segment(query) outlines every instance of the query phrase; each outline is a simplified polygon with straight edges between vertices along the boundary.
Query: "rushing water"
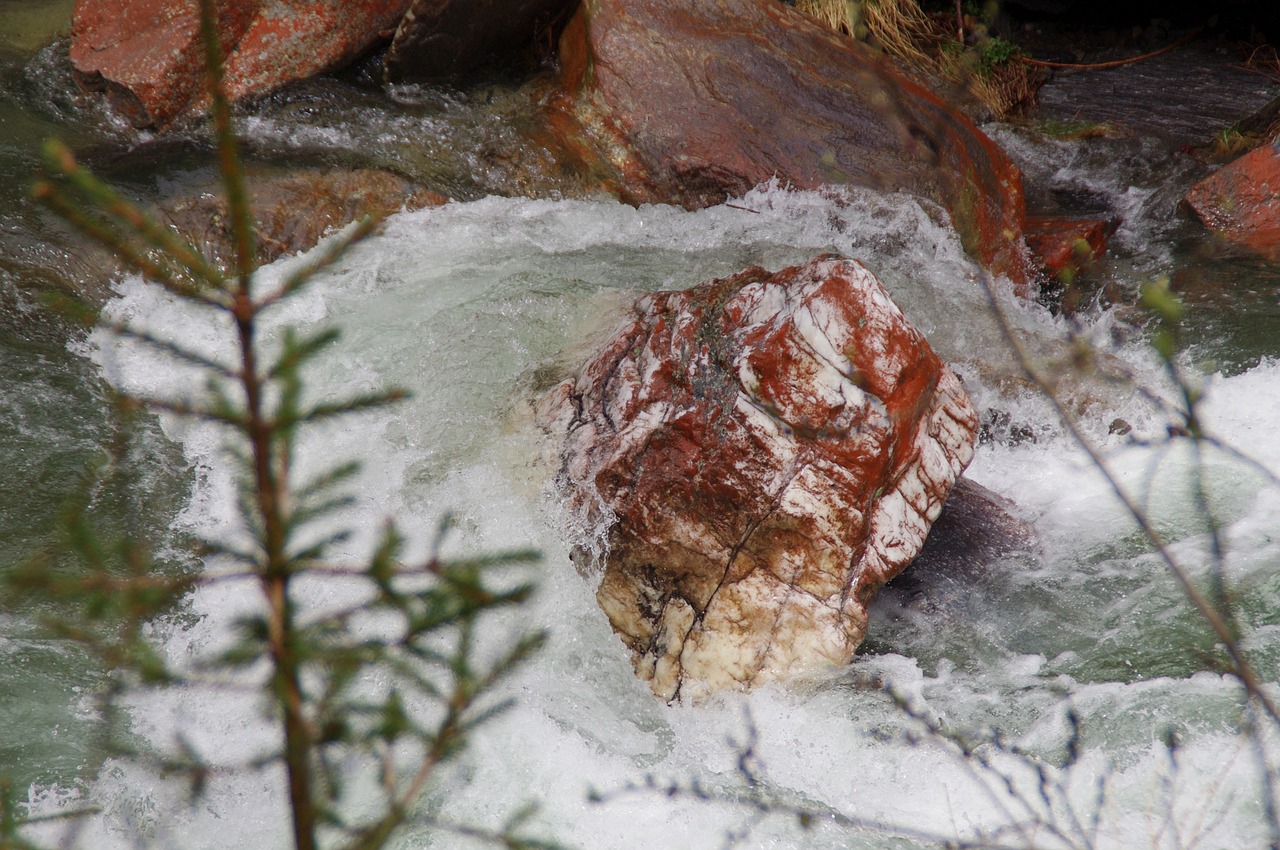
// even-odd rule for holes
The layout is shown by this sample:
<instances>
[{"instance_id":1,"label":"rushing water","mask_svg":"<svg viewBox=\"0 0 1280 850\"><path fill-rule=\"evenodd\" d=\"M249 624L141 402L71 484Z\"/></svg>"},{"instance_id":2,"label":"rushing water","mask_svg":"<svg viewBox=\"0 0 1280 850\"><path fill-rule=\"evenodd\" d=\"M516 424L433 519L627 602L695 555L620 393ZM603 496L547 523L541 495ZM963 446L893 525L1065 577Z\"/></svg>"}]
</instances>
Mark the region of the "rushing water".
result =
<instances>
[{"instance_id":1,"label":"rushing water","mask_svg":"<svg viewBox=\"0 0 1280 850\"><path fill-rule=\"evenodd\" d=\"M1174 847L1203 832L1203 848L1262 847L1266 841L1254 753L1241 733L1240 688L1205 664L1214 642L1091 465L1064 434L1049 406L1018 379L970 263L939 213L910 199L844 191L790 193L771 186L704 212L590 201L483 198L491 164L459 158L458 203L396 216L272 320L278 325L341 325L344 339L309 380L319 399L391 384L411 389L412 401L310 435L299 468L347 455L365 462L349 524L369 531L394 514L420 550L443 512L455 514L459 553L532 545L545 554L533 573L541 590L528 612L498 624L493 641L530 622L550 629L550 646L506 688L517 707L484 730L433 791L427 805L443 819L493 826L533 799L536 830L582 848L715 848L750 819L744 807L646 792L610 794L651 774L734 795L741 787L736 748L754 726L754 763L767 793L790 802L945 834L1003 822L1001 790L985 791L967 765L935 744L901 737L912 725L876 685L888 681L928 716L955 730L997 729L1028 752L1055 762L1065 754L1068 704L1080 716L1082 756L1064 780L1075 806L1090 813L1102 777L1109 791L1098 816L1103 847ZM548 487L547 445L530 412L540 390L568 371L638 292L689 285L754 264L775 268L832 250L862 259L965 380L989 428L968 475L1014 501L1040 537L1040 553L995 561L978 574L926 580L923 599L886 595L859 660L828 677L693 706L664 706L632 675L626 655L567 555L577 530ZM992 129L1058 204L1125 215L1097 300L1069 319L1001 294L1001 308L1039 357L1065 357L1067 332L1083 334L1144 386L1172 394L1127 305L1137 284L1163 274L1183 281L1196 307L1187 362L1205 369L1206 419L1211 432L1280 472L1280 293L1274 266L1214 250L1172 207L1198 167L1157 140L1049 141L1018 127ZM81 694L101 677L85 657L40 630L37 610L13 610L0 619L0 756L41 813L90 800L102 813L78 824L80 847L163 846L225 848L283 846L286 830L279 777L271 773L218 773L199 806L186 806L180 789L130 763L93 752ZM97 334L85 339L37 310L31 291L32 261L7 261L1 285L0 459L6 467L0 566L27 556L51 537L60 495L114 434L102 387L181 393L192 383L185 369ZM1167 421L1129 385L1076 375L1063 390L1125 487L1138 497L1196 579L1207 579L1213 564L1206 517L1192 493L1197 469L1228 546L1226 567L1248 649L1269 681L1280 667L1280 485L1234 455L1213 450L1198 467L1185 447L1165 440ZM137 438L151 457L135 490L102 500L102 524L121 529L142 513L156 526L217 536L233 524L229 469L217 435L179 421ZM267 104L251 123L258 147L272 151L384 144L387 158L403 156L415 128L443 126L465 145L488 132L492 115L450 95L397 92L422 114L412 119L367 95L306 113L318 123L289 130L289 103L331 103L314 90ZM181 730L197 746L229 763L271 736L256 700L191 692L138 696L130 706L136 736L165 745ZM222 585L196 592L173 622L158 623L174 661L190 661L224 641L229 621L249 600ZM213 351L221 344L209 320L127 276L116 281L107 310ZM741 847L900 847L913 843L847 831L823 818L803 837L793 817L759 822ZM35 212L19 210L5 224L38 247ZM457 836L408 835L405 847L462 847ZM1172 730L1181 742L1174 772L1163 742ZM341 600L341 589L315 589L318 604ZM297 258L264 269L264 279L287 273ZM15 145L12 161L30 162L29 146ZM372 531L347 544L358 558ZM1130 434L1109 433L1116 418L1132 425ZM588 789L606 791L607 803L588 803Z\"/></svg>"}]
</instances>

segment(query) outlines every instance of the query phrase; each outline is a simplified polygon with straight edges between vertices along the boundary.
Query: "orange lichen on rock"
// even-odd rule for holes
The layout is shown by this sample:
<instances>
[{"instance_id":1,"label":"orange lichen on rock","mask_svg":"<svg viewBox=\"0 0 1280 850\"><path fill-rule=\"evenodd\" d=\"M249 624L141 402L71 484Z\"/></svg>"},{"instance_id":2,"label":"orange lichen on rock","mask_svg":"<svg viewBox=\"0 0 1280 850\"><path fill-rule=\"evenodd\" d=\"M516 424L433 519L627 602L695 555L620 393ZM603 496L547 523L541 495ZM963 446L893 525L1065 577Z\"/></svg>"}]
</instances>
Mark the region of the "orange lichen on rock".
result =
<instances>
[{"instance_id":1,"label":"orange lichen on rock","mask_svg":"<svg viewBox=\"0 0 1280 850\"><path fill-rule=\"evenodd\" d=\"M207 106L204 51L200 36L197 0L77 0L73 14L71 60L79 81L88 88L103 88L134 125L163 127L180 118L200 114ZM272 90L284 84L342 66L382 39L390 38L411 0L224 0L218 4L217 25L226 62L226 90L232 99Z\"/></svg>"}]
</instances>

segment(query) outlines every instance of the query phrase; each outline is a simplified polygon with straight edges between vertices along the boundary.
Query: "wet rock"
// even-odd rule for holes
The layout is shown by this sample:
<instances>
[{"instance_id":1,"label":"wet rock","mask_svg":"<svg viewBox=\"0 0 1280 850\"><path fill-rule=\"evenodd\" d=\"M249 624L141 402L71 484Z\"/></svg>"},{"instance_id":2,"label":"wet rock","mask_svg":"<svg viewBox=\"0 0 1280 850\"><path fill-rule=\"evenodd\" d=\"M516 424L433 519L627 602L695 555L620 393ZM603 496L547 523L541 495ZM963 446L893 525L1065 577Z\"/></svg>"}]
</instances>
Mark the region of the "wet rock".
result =
<instances>
[{"instance_id":1,"label":"wet rock","mask_svg":"<svg viewBox=\"0 0 1280 850\"><path fill-rule=\"evenodd\" d=\"M1280 256L1280 140L1264 144L1221 168L1191 188L1184 199L1185 203L1206 227L1233 243L1269 257Z\"/></svg>"},{"instance_id":2,"label":"wet rock","mask_svg":"<svg viewBox=\"0 0 1280 850\"><path fill-rule=\"evenodd\" d=\"M390 82L422 82L455 78L482 65L508 60L540 36L549 38L553 26L567 14L576 0L415 0L399 26L385 59L385 72Z\"/></svg>"},{"instance_id":3,"label":"wet rock","mask_svg":"<svg viewBox=\"0 0 1280 850\"><path fill-rule=\"evenodd\" d=\"M383 216L405 208L412 209L446 203L446 197L417 187L398 175L375 169L354 169L279 173L256 171L250 173L250 201L255 218L258 261L264 263L311 248L325 235L365 215ZM175 227L215 263L230 269L233 258L227 205L219 186L210 185L205 192L196 187L160 204L160 218Z\"/></svg>"},{"instance_id":4,"label":"wet rock","mask_svg":"<svg viewBox=\"0 0 1280 850\"><path fill-rule=\"evenodd\" d=\"M196 0L80 0L74 6L70 58L79 83L87 88L104 90L116 108L137 126L163 125L182 113L203 84L204 55L200 37ZM218 28L224 53L243 36L258 8L257 0L241 0L219 4Z\"/></svg>"},{"instance_id":5,"label":"wet rock","mask_svg":"<svg viewBox=\"0 0 1280 850\"><path fill-rule=\"evenodd\" d=\"M1122 221L1117 217L1107 220L1074 218L1058 216L1028 216L1024 228L1024 236L1032 256L1036 260L1040 277L1067 282L1096 262L1105 252L1110 239Z\"/></svg>"},{"instance_id":6,"label":"wet rock","mask_svg":"<svg viewBox=\"0 0 1280 850\"><path fill-rule=\"evenodd\" d=\"M73 15L71 59L79 81L88 88L104 89L117 107L137 126L165 126L177 119L200 114L207 108L203 52L199 32L197 0L78 0ZM225 85L232 100L272 90L290 82L342 66L389 37L409 6L410 0L225 0L219 4L218 29L226 58Z\"/></svg>"},{"instance_id":7,"label":"wet rock","mask_svg":"<svg viewBox=\"0 0 1280 850\"><path fill-rule=\"evenodd\" d=\"M955 484L940 515L931 528L927 539L917 558L904 574L941 574L962 579L977 578L992 562L1015 555L1033 553L1038 547L1038 539L1031 525L1019 517L1017 508L1012 502L987 488L962 476Z\"/></svg>"},{"instance_id":8,"label":"wet rock","mask_svg":"<svg viewBox=\"0 0 1280 850\"><path fill-rule=\"evenodd\" d=\"M937 619L971 616L975 589L992 580L992 566L1011 559L1032 559L1040 556L1040 542L1033 527L1020 517L1017 507L1006 498L962 476L956 482L918 557L877 594L870 607L873 629L889 620L907 617L920 630L937 628Z\"/></svg>"},{"instance_id":9,"label":"wet rock","mask_svg":"<svg viewBox=\"0 0 1280 850\"><path fill-rule=\"evenodd\" d=\"M904 317L872 274L855 261L826 257L772 274L756 268L682 292L659 292L640 298L626 324L578 374L545 397L541 415L565 433L560 480L570 506L606 535L597 599L631 652L638 672L663 699L697 698L721 688L746 687L849 661L865 633L867 604L877 589L915 559L956 478L971 459L978 421L963 386Z\"/></svg>"},{"instance_id":10,"label":"wet rock","mask_svg":"<svg viewBox=\"0 0 1280 850\"><path fill-rule=\"evenodd\" d=\"M906 191L946 206L967 250L989 269L1024 285L1029 277L1022 234L1025 215L1021 172L1003 152L969 120L928 91L903 77L885 58L861 44L833 34L808 17L775 0L587 0L566 27L559 46L565 95L556 105L559 134L585 165L628 202L669 202L693 208L719 203L774 177L802 189L840 182L888 191Z\"/></svg>"},{"instance_id":11,"label":"wet rock","mask_svg":"<svg viewBox=\"0 0 1280 850\"><path fill-rule=\"evenodd\" d=\"M345 66L390 36L407 10L408 0L260 0L260 10L228 59L225 72L228 93L233 99L273 90L289 82Z\"/></svg>"}]
</instances>

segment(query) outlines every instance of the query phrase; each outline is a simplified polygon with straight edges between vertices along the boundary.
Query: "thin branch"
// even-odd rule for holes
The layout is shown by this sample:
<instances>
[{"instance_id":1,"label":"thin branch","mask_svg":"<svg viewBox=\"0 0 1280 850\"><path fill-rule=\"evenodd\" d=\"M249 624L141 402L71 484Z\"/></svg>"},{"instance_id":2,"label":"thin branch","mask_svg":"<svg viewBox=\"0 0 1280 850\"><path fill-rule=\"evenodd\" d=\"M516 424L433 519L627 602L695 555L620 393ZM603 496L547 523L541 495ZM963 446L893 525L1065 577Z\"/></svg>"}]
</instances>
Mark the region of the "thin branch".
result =
<instances>
[{"instance_id":1,"label":"thin branch","mask_svg":"<svg viewBox=\"0 0 1280 850\"><path fill-rule=\"evenodd\" d=\"M223 277L199 252L170 227L161 224L118 195L110 186L100 181L79 165L67 146L58 140L50 140L45 144L44 155L47 166L53 171L66 177L74 187L86 196L100 209L132 230L140 239L181 263L192 275L215 289L221 288Z\"/></svg>"},{"instance_id":2,"label":"thin branch","mask_svg":"<svg viewBox=\"0 0 1280 850\"><path fill-rule=\"evenodd\" d=\"M1096 63L1072 63L1037 60L1022 56L1014 57L1019 61L1032 66L1058 69L1081 70L1104 70L1123 66L1147 60L1172 51L1188 43L1201 34L1204 29L1200 26L1184 37L1162 48L1140 55L1123 59Z\"/></svg>"},{"instance_id":3,"label":"thin branch","mask_svg":"<svg viewBox=\"0 0 1280 850\"><path fill-rule=\"evenodd\" d=\"M1076 443L1080 446L1165 564L1184 594L1227 650L1232 662L1232 671L1273 722L1280 726L1280 711L1264 690L1263 683L1249 663L1232 630L1174 557L1163 537L1146 514L1129 496L1111 470L1106 460L1087 438L1074 417L1053 390L1052 384L1032 365L1032 359L1012 329L997 297L988 272L979 267L977 273L1000 331L1027 376L1043 393Z\"/></svg>"}]
</instances>

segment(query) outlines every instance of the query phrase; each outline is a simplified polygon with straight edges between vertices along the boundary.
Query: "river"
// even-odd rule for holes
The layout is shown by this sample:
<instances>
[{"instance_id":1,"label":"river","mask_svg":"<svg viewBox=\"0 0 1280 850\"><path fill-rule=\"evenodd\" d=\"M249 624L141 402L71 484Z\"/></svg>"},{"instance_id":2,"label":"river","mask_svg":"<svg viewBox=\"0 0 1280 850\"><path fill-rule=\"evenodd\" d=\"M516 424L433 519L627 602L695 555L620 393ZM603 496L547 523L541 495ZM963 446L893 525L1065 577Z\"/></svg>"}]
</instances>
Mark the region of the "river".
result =
<instances>
[{"instance_id":1,"label":"river","mask_svg":"<svg viewBox=\"0 0 1280 850\"><path fill-rule=\"evenodd\" d=\"M740 831L739 847L920 847L914 840L851 831L827 816L802 835L794 817L754 819L741 804L625 788L650 776L742 797L737 748L750 740L762 789L782 801L947 835L1000 825L1012 807L999 783L932 741L911 739L913 724L879 688L887 681L926 715L954 730L993 730L1047 763L1063 760L1072 709L1080 719L1080 760L1061 776L1065 796L1087 821L1097 808L1098 847L1263 847L1268 840L1255 752L1242 731L1240 686L1205 662L1215 643L1100 477L1010 362L971 264L940 213L909 198L841 189L798 193L770 185L703 212L605 201L491 197L502 176L465 152L496 133L511 109L499 99L414 89L385 97L348 80L318 83L264 103L243 125L260 157L346 157L365 148L410 170L415 137L453 140L444 179L455 203L394 216L274 319L278 325L340 325L344 336L309 383L317 399L392 384L412 391L410 402L313 435L303 447L302 469L341 455L363 459L349 552L357 558L384 517L395 515L421 552L443 512L456 516L456 552L534 546L544 558L529 570L541 589L528 610L498 624L493 641L529 623L550 629L549 647L504 688L516 707L484 729L428 796L429 810L447 820L494 825L533 800L535 832L584 848L719 848ZM567 554L576 530L549 489L545 442L529 411L540 389L568 370L638 292L691 285L754 264L774 268L832 250L863 260L966 382L989 427L968 475L1012 500L1040 537L1040 552L997 560L975 575L932 577L919 596L889 592L875 608L869 640L848 671L692 706L665 706L648 694ZM1210 432L1280 473L1280 270L1218 246L1175 209L1178 197L1204 169L1180 148L1277 94L1268 81L1234 74L1210 51L1180 60L1218 85L1165 126L1150 127L1130 112L1123 131L1086 139L1051 139L1034 122L987 128L1025 168L1043 206L1125 217L1111 252L1071 316L1000 293L1000 307L1040 357L1064 357L1069 336L1087 339L1142 386L1173 397L1132 303L1139 284L1166 275L1191 306L1184 365L1202 380ZM149 144L73 93L60 48L6 44L0 149L8 210L0 219L0 465L0 569L12 569L51 541L61 504L87 463L117 438L105 387L182 392L191 376L163 359L52 318L37 302L40 283L100 293L108 313L214 348L207 320L124 274L105 279L93 254L20 195L40 136L55 132L91 151ZM77 846L219 848L284 846L288 836L279 777L269 772L217 774L199 806L186 806L179 787L95 749L86 695L104 676L87 655L41 626L42 608L7 605L0 614L0 762L38 814L91 802L101 812L76 824ZM1197 468L1227 543L1226 570L1249 652L1273 687L1280 664L1280 485L1230 452L1210 451L1199 467L1184 444L1166 440L1168 420L1131 385L1076 375L1063 388L1084 429L1200 581L1214 568L1206 517L1190 492ZM181 542L189 532L216 536L233 515L229 470L216 433L158 418L130 438L139 466L127 486L94 496L94 518L106 530L139 529L166 542L168 569L196 568ZM128 705L137 739L168 742L179 729L198 747L229 761L271 735L256 699L191 692L136 696ZM203 589L156 627L176 660L217 645L245 599L222 585ZM1089 84L1077 76L1051 82L1042 118L1088 119L1079 105L1122 77ZM192 161L133 156L114 174L137 192L196 171ZM400 846L454 848L462 838L409 831ZM263 270L269 280L301 261L290 257ZM1017 771L1015 757L994 755L997 766ZM1164 741L1177 736L1176 769ZM51 19L70 4L48 3Z\"/></svg>"}]
</instances>

